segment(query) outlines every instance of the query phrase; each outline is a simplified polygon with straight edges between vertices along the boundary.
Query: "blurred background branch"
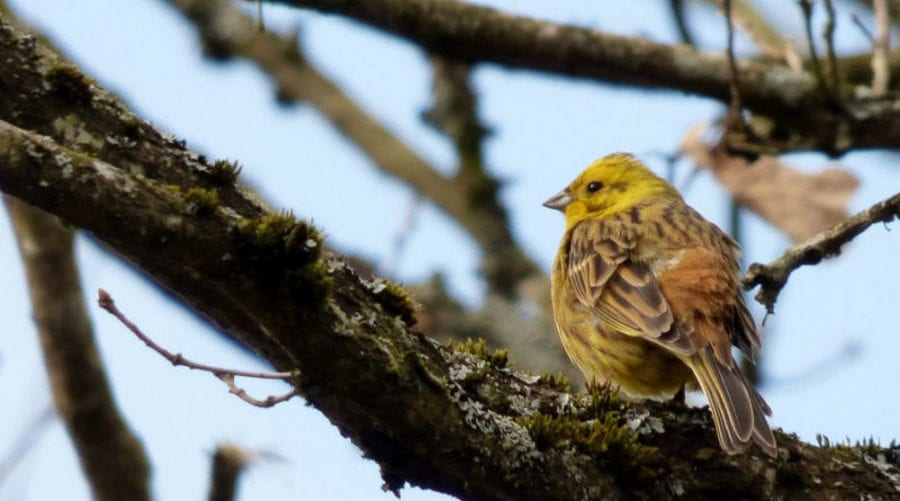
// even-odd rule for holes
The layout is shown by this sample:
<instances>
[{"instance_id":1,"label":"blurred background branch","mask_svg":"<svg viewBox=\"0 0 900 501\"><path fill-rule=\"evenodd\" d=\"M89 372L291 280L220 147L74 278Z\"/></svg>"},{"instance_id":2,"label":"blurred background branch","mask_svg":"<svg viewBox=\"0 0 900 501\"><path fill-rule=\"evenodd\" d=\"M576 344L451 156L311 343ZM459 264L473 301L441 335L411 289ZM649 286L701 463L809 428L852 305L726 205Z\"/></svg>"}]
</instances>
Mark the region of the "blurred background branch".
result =
<instances>
[{"instance_id":1,"label":"blurred background branch","mask_svg":"<svg viewBox=\"0 0 900 501\"><path fill-rule=\"evenodd\" d=\"M16 233L17 241L28 280L34 318L39 335L57 414L65 425L78 453L83 471L91 486L94 497L99 500L150 499L150 469L142 444L130 429L117 408L94 341L73 253L73 232L61 224L55 216L35 208L15 198L3 195L3 199Z\"/></svg>"},{"instance_id":2,"label":"blurred background branch","mask_svg":"<svg viewBox=\"0 0 900 501\"><path fill-rule=\"evenodd\" d=\"M425 319L429 334L438 339L464 339L477 333L495 347L509 347L512 358L521 367L533 371L563 372L577 382L581 377L558 347L554 326L549 315L548 279L518 245L513 236L506 210L500 202L501 183L489 174L484 164L482 141L488 130L478 118L476 97L469 85L470 65L433 54L430 58L433 75L432 102L423 119L446 136L454 144L458 163L455 174L449 177L443 175L342 91L304 57L296 35L283 35L260 29L256 21L236 8L229 0L173 0L173 4L195 24L208 54L221 61L237 55L251 60L274 81L280 101L307 103L316 108L338 130L364 152L378 169L413 188L418 195L434 203L463 228L478 245L482 255L481 271L488 287L489 297L485 306L474 313L447 301L446 291L426 289L444 286L439 279L415 285L417 296L425 308L418 316Z\"/></svg>"}]
</instances>

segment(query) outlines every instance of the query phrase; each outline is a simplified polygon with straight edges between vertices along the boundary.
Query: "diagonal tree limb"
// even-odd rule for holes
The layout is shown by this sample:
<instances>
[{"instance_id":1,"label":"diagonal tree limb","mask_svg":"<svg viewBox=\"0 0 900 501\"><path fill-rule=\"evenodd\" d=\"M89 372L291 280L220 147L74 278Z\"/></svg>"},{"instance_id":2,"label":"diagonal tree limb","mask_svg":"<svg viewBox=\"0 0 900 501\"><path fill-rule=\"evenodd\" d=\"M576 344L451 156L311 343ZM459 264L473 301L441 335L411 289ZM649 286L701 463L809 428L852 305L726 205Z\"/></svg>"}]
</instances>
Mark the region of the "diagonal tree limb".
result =
<instances>
[{"instance_id":1,"label":"diagonal tree limb","mask_svg":"<svg viewBox=\"0 0 900 501\"><path fill-rule=\"evenodd\" d=\"M444 349L411 328L412 314L407 296L393 284L361 280L339 257L325 251L316 229L289 216L271 213L223 177L201 178L216 168L172 141L163 141L142 122L135 124L142 140L116 163L81 151L90 141L72 141L77 147L64 147L50 137L0 121L0 189L57 214L94 235L216 325L263 355L279 370L302 369L300 387L305 397L380 465L388 488L398 490L405 481L467 498L494 499L535 498L572 499L670 496L673 490L691 496L791 497L804 495L842 498L864 492L887 498L894 493L895 464L868 462L869 454L890 454L879 447L814 448L780 433L781 459L768 459L752 454L728 457L719 454L707 412L649 403L631 406L597 390L589 396L569 395L550 379L525 376L494 364L494 358L469 355ZM0 63L39 71L54 62L19 34L1 27L0 32ZM93 114L102 115L109 103L91 99ZM30 103L31 95L17 95L11 109ZM58 92L52 84L31 90L35 94ZM121 127L114 117L104 125L112 134ZM34 118L34 125L55 132L55 127ZM835 482L824 485L813 480L823 475ZM119 103L119 117L130 117Z\"/></svg>"},{"instance_id":2,"label":"diagonal tree limb","mask_svg":"<svg viewBox=\"0 0 900 501\"><path fill-rule=\"evenodd\" d=\"M796 466L790 479L765 474L778 461L751 454L729 457L719 454L706 410L675 409L659 404L625 405L608 396L576 397L555 389L542 378L529 378L493 364L493 357L477 358L444 349L410 328L411 310L402 290L361 281L338 257L324 251L314 228L283 215L244 216L239 204L219 204L198 215L186 210L186 194L148 178L57 145L51 140L0 121L0 189L56 213L106 242L186 303L248 345L256 347L279 371L301 370L299 385L304 396L381 466L388 488L396 491L406 482L470 499L575 499L667 496L669 483L632 481L646 469L677 484L686 496L714 493L725 496L732 487L761 496L788 496L800 485L810 494L848 496L862 489L853 479L865 478L865 492L888 496L894 485L875 468L842 450L815 449L779 433L780 446L822 466L822 470ZM813 480L797 482L805 470L826 473L843 481L816 489ZM693 463L702 453L705 475L697 475ZM852 461L852 479L842 475L839 466ZM826 459L840 453L843 461Z\"/></svg>"},{"instance_id":3,"label":"diagonal tree limb","mask_svg":"<svg viewBox=\"0 0 900 501\"><path fill-rule=\"evenodd\" d=\"M130 429L116 406L94 339L81 288L73 251L73 231L65 227L56 217L12 197L3 196L14 229L25 270L36 324L56 410L73 443L94 498L99 500L150 499L149 477L150 469L143 445Z\"/></svg>"},{"instance_id":4,"label":"diagonal tree limb","mask_svg":"<svg viewBox=\"0 0 900 501\"><path fill-rule=\"evenodd\" d=\"M481 140L486 131L474 113L474 95L468 89L468 71L459 72L464 65L435 56L435 103L427 117L441 127L457 147L460 163L454 176L444 176L376 120L302 56L295 37L260 30L256 22L236 8L230 0L172 0L172 4L195 24L206 48L216 58L242 57L251 60L272 79L282 100L309 103L329 119L333 126L364 151L380 170L406 183L419 194L434 203L467 231L482 251L481 269L489 289L488 305L477 312L466 311L442 317L453 321L443 325L440 334L461 333L474 323L480 326L479 335L497 347L508 347L517 365L537 371L562 372L574 381L581 381L581 376L561 350L549 312L549 281L517 243L511 233L508 216L499 199L501 184L486 171L481 159ZM425 308L433 310L449 307L446 303L424 303ZM523 307L531 313L522 315Z\"/></svg>"},{"instance_id":5,"label":"diagonal tree limb","mask_svg":"<svg viewBox=\"0 0 900 501\"><path fill-rule=\"evenodd\" d=\"M516 243L509 229L507 213L499 202L499 183L481 170L468 168L472 163L464 160L456 176L447 178L391 132L317 69L303 56L296 37L260 30L256 21L236 8L230 0L168 0L174 6L195 24L208 51L216 58L225 59L237 56L251 60L271 78L278 89L279 99L290 102L299 101L311 104L339 131L365 153L381 171L403 182L434 203L467 231L480 247L483 257L482 270L492 291L507 297L514 297L519 281L538 273L537 267Z\"/></svg>"},{"instance_id":6,"label":"diagonal tree limb","mask_svg":"<svg viewBox=\"0 0 900 501\"><path fill-rule=\"evenodd\" d=\"M417 2L398 0L272 0L272 2L344 16L407 39L433 52L471 62L490 62L508 66L629 85L687 91L726 102L730 99L730 78L727 58L718 53L699 52L686 46L655 43L643 38L614 35L591 29L548 22L454 0L425 0ZM759 111L774 112L799 109L820 101L815 91L815 83L809 74L796 74L781 65L742 60L738 64L743 76L742 89L748 106Z\"/></svg>"},{"instance_id":7,"label":"diagonal tree limb","mask_svg":"<svg viewBox=\"0 0 900 501\"><path fill-rule=\"evenodd\" d=\"M874 223L889 223L900 216L900 193L874 205L839 224L787 250L776 260L768 264L753 263L742 280L743 287L748 290L758 285L762 286L755 297L757 301L766 306L768 313L773 313L778 294L785 285L791 273L801 266L818 264L821 260L840 255L842 246L864 231Z\"/></svg>"},{"instance_id":8,"label":"diagonal tree limb","mask_svg":"<svg viewBox=\"0 0 900 501\"><path fill-rule=\"evenodd\" d=\"M645 88L675 90L708 97L725 103L729 102L731 80L727 57L717 53L700 52L684 45L667 45L642 38L614 35L590 29L547 22L453 0L424 0L413 2L402 0L271 0L278 3L344 16L404 38L430 51L472 63L483 62ZM777 151L818 150L836 156L856 148L895 148L900 142L900 109L893 100L849 99L842 102L838 110L829 105L835 97L823 92L812 73L795 71L777 63L744 59L737 62L740 78L740 90L745 107L752 112L774 118L790 128L794 136L779 146Z\"/></svg>"},{"instance_id":9,"label":"diagonal tree limb","mask_svg":"<svg viewBox=\"0 0 900 501\"><path fill-rule=\"evenodd\" d=\"M406 481L467 497L498 498L536 492L569 499L587 487L573 482L573 474L592 479L592 487L616 492L611 480L601 474L586 456L573 462L547 457L535 463L535 446L526 429L513 418L532 414L545 406L556 408L564 397L511 373L493 372L468 357L460 358L408 328L411 312L400 290L363 283L339 258L322 253L320 239L311 227L285 216L244 217L237 206L223 204L199 217L185 212L185 194L150 179L59 146L48 139L0 121L0 189L62 214L67 220L86 229L141 266L146 273L242 341L257 348L279 370L303 369L298 382L309 402L324 412L348 436L380 464L392 490ZM504 379L503 392L519 387L502 399L517 399L526 405L510 415L499 414L484 398L465 390L473 373ZM544 467L557 471L549 478Z\"/></svg>"}]
</instances>

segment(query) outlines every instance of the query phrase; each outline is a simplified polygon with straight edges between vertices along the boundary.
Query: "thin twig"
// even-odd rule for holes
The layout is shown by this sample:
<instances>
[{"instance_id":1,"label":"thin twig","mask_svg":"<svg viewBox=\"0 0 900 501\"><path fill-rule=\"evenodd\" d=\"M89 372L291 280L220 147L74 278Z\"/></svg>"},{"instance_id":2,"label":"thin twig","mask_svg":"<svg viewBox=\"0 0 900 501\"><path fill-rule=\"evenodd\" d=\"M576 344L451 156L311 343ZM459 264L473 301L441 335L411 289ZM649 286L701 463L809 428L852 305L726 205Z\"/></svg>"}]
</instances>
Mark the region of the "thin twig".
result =
<instances>
[{"instance_id":1,"label":"thin twig","mask_svg":"<svg viewBox=\"0 0 900 501\"><path fill-rule=\"evenodd\" d=\"M777 61L784 61L791 65L791 59L796 57L792 50L789 41L773 28L769 22L749 3L745 0L730 0L730 16L734 24L743 31L764 55ZM706 0L720 6L724 0Z\"/></svg>"},{"instance_id":2,"label":"thin twig","mask_svg":"<svg viewBox=\"0 0 900 501\"><path fill-rule=\"evenodd\" d=\"M851 14L851 19L854 24L859 28L862 33L868 40L871 44L875 44L875 37L871 30L867 27L862 19L859 14L855 12Z\"/></svg>"},{"instance_id":3,"label":"thin twig","mask_svg":"<svg viewBox=\"0 0 900 501\"><path fill-rule=\"evenodd\" d=\"M889 58L891 25L891 16L885 0L873 0L873 4L874 16L876 24L876 34L873 42L872 67L873 74L872 89L873 93L877 96L884 95L889 88L890 74Z\"/></svg>"},{"instance_id":4,"label":"thin twig","mask_svg":"<svg viewBox=\"0 0 900 501\"><path fill-rule=\"evenodd\" d=\"M269 396L264 400L259 400L252 397L243 389L236 385L234 381L235 374L224 372L215 372L215 376L224 382L228 387L230 392L246 402L258 407L268 408L300 395L299 389L295 388L291 391L280 396Z\"/></svg>"},{"instance_id":5,"label":"thin twig","mask_svg":"<svg viewBox=\"0 0 900 501\"><path fill-rule=\"evenodd\" d=\"M829 66L831 96L835 99L839 98L840 94L840 83L837 59L834 43L834 34L836 27L836 15L832 0L825 0L827 19L823 35L825 39Z\"/></svg>"},{"instance_id":6,"label":"thin twig","mask_svg":"<svg viewBox=\"0 0 900 501\"><path fill-rule=\"evenodd\" d=\"M98 305L115 317L140 339L147 346L165 358L175 366L182 366L211 373L228 385L230 392L236 395L243 400L253 405L261 407L270 407L300 394L298 389L294 389L290 392L280 396L270 396L263 400L254 399L234 383L235 376L263 379L278 379L290 382L298 376L298 371L282 372L250 371L236 370L204 364L192 361L184 357L179 353L172 353L155 342L145 334L118 309L110 295L104 289L98 289Z\"/></svg>"},{"instance_id":7,"label":"thin twig","mask_svg":"<svg viewBox=\"0 0 900 501\"><path fill-rule=\"evenodd\" d=\"M743 130L743 125L742 108L739 83L738 78L738 71L734 51L734 27L731 10L731 0L724 0L723 5L727 29L727 52L730 74L730 90L731 96L729 105L728 120L729 127L735 126L740 128L737 130Z\"/></svg>"},{"instance_id":8,"label":"thin twig","mask_svg":"<svg viewBox=\"0 0 900 501\"><path fill-rule=\"evenodd\" d=\"M266 29L263 14L263 4L262 0L256 0L257 11L257 15L259 31L264 32Z\"/></svg>"},{"instance_id":9,"label":"thin twig","mask_svg":"<svg viewBox=\"0 0 900 501\"><path fill-rule=\"evenodd\" d=\"M810 60L813 72L820 90L823 95L829 95L828 89L826 81L817 52L813 32L812 24L813 4L813 0L800 0L799 4L803 12L804 22L804 28L810 54Z\"/></svg>"},{"instance_id":10,"label":"thin twig","mask_svg":"<svg viewBox=\"0 0 900 501\"><path fill-rule=\"evenodd\" d=\"M418 217L422 211L423 205L423 197L415 192L394 238L391 252L383 264L379 266L380 272L385 276L395 276L402 261L403 254L414 231Z\"/></svg>"},{"instance_id":11,"label":"thin twig","mask_svg":"<svg viewBox=\"0 0 900 501\"><path fill-rule=\"evenodd\" d=\"M670 0L670 7L673 19L680 38L681 42L694 47L696 44L691 34L686 21L686 10L684 0Z\"/></svg>"},{"instance_id":12,"label":"thin twig","mask_svg":"<svg viewBox=\"0 0 900 501\"><path fill-rule=\"evenodd\" d=\"M900 192L849 218L841 223L787 250L777 260L765 265L754 262L742 280L743 287L748 290L757 285L762 286L754 298L766 307L768 313L773 313L778 294L785 285L791 273L800 266L817 264L823 259L839 255L842 246L877 222L887 223L900 216Z\"/></svg>"},{"instance_id":13,"label":"thin twig","mask_svg":"<svg viewBox=\"0 0 900 501\"><path fill-rule=\"evenodd\" d=\"M52 405L47 405L42 412L33 418L16 438L14 442L0 459L0 487L2 487L7 478L9 478L15 468L28 454L32 450L51 424L56 416L55 410Z\"/></svg>"}]
</instances>

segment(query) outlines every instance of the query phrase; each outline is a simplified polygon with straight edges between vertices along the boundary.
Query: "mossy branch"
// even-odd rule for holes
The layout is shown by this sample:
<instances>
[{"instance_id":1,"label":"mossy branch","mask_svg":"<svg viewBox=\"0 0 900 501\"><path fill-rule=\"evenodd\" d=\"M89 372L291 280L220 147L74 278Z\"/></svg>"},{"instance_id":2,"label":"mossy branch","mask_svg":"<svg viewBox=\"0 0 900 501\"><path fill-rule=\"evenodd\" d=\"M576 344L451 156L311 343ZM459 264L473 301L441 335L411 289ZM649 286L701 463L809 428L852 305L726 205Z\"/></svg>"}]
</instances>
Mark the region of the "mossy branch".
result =
<instances>
[{"instance_id":1,"label":"mossy branch","mask_svg":"<svg viewBox=\"0 0 900 501\"><path fill-rule=\"evenodd\" d=\"M282 34L260 29L258 22L241 11L230 0L169 0L172 4L196 26L208 55L219 60L241 57L252 62L269 76L277 88L279 101L308 103L321 113L337 130L351 141L383 172L401 181L432 202L466 230L480 248L484 256L482 268L490 289L509 298L515 296L517 285L523 279L538 272L538 268L517 245L510 231L506 212L499 202L499 183L487 175L480 163L480 140L485 130L468 120L461 123L462 129L448 133L459 147L461 159L458 175L446 177L350 97L306 59L295 34Z\"/></svg>"},{"instance_id":2,"label":"mossy branch","mask_svg":"<svg viewBox=\"0 0 900 501\"><path fill-rule=\"evenodd\" d=\"M27 115L0 113L0 161L0 189L88 231L205 318L264 357L279 371L301 371L296 384L303 396L381 467L388 489L397 490L406 482L470 499L603 499L670 497L674 491L689 497L849 497L864 492L878 498L894 495L896 468L891 450L867 448L815 448L780 433L780 456L774 460L754 454L728 457L719 452L707 411L649 403L632 406L597 388L587 396L559 392L560 381L517 373L503 366L501 355L487 355L492 361L443 347L413 329L410 302L399 288L361 279L340 257L328 252L315 228L286 214L274 214L240 189L209 175L211 164L137 120L107 93L98 98L96 83L74 88L90 108L91 117L106 116L109 121L96 123L76 113L67 123L77 124L79 134L60 134L53 124L59 110L71 105L71 99L52 100L56 87L36 85L31 95L17 97L12 106ZM27 39L4 26L0 28L0 65L11 59L16 78L45 74L53 59ZM128 147L97 148L95 139L117 134L124 127L141 140ZM203 211L192 210L190 189L215 187L218 200L201 195ZM868 460L873 453L892 459L875 464Z\"/></svg>"},{"instance_id":3,"label":"mossy branch","mask_svg":"<svg viewBox=\"0 0 900 501\"><path fill-rule=\"evenodd\" d=\"M469 65L437 56L431 57L434 73L433 102L424 119L440 129L455 144L458 154L458 166L455 175L445 176L377 120L304 57L295 34L282 34L261 29L255 20L235 7L232 1L214 0L170 0L195 25L208 54L216 59L244 58L252 62L270 77L282 102L301 102L313 106L340 132L369 157L375 167L406 184L420 196L433 203L466 231L481 250L481 269L491 298L490 311L481 312L481 333L493 346L510 346L512 357L526 366L541 370L564 371L574 378L580 378L559 347L549 310L547 289L550 282L518 244L511 231L508 214L500 201L501 183L490 174L482 159L482 142L487 131L476 115L476 96L469 87ZM528 336L523 336L520 315L507 313L520 311L524 302L536 313L529 319ZM455 325L467 324L461 317L452 316Z\"/></svg>"}]
</instances>

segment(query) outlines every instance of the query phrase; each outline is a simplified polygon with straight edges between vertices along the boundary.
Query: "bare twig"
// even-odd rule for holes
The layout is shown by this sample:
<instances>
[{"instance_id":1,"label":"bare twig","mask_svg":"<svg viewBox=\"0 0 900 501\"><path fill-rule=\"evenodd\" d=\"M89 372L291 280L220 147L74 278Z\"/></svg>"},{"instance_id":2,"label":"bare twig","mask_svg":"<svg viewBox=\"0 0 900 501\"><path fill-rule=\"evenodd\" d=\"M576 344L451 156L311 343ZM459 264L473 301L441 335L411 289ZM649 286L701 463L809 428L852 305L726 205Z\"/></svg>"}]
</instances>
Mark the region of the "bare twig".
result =
<instances>
[{"instance_id":1,"label":"bare twig","mask_svg":"<svg viewBox=\"0 0 900 501\"><path fill-rule=\"evenodd\" d=\"M145 334L117 308L111 296L104 289L98 289L98 305L115 317L140 339L146 345L176 366L182 366L211 373L228 385L230 392L247 402L253 405L261 407L270 407L300 394L297 388L281 396L270 396L263 400L258 400L251 397L242 389L236 386L234 382L235 376L263 379L278 379L289 382L297 378L299 371L282 372L248 371L231 369L199 363L185 358L179 353L172 353L155 342Z\"/></svg>"},{"instance_id":2,"label":"bare twig","mask_svg":"<svg viewBox=\"0 0 900 501\"><path fill-rule=\"evenodd\" d=\"M419 194L415 193L412 198L406 211L399 227L393 239L392 250L385 262L378 266L379 272L385 276L395 276L401 262L404 251L415 228L417 219L422 210L423 200Z\"/></svg>"},{"instance_id":3,"label":"bare twig","mask_svg":"<svg viewBox=\"0 0 900 501\"><path fill-rule=\"evenodd\" d=\"M682 42L691 46L695 46L695 42L691 34L685 18L686 10L685 2L682 0L670 0L669 4L673 19L680 38Z\"/></svg>"},{"instance_id":4,"label":"bare twig","mask_svg":"<svg viewBox=\"0 0 900 501\"><path fill-rule=\"evenodd\" d=\"M787 250L781 257L766 265L754 263L742 280L743 287L748 290L757 285L762 287L755 297L757 301L766 306L768 312L773 313L778 294L785 285L791 273L800 266L817 264L823 259L829 258L840 254L842 246L864 231L873 224L879 222L888 223L900 215L900 192L849 218L845 221Z\"/></svg>"},{"instance_id":5,"label":"bare twig","mask_svg":"<svg viewBox=\"0 0 900 501\"><path fill-rule=\"evenodd\" d=\"M885 0L873 0L873 6L876 25L876 33L873 42L872 67L873 75L872 88L873 94L879 96L885 94L889 88L890 74L889 60L888 56L890 49L891 19L890 13Z\"/></svg>"},{"instance_id":6,"label":"bare twig","mask_svg":"<svg viewBox=\"0 0 900 501\"><path fill-rule=\"evenodd\" d=\"M796 58L796 54L794 54L789 40L781 36L761 14L747 0L730 0L729 10L732 21L735 25L741 28L762 53L773 60L786 62L791 68L795 69L793 62ZM723 5L724 0L706 0L710 3L717 5Z\"/></svg>"},{"instance_id":7,"label":"bare twig","mask_svg":"<svg viewBox=\"0 0 900 501\"><path fill-rule=\"evenodd\" d=\"M740 131L745 129L742 111L740 88L738 77L738 70L734 50L734 26L731 9L731 0L724 0L723 4L724 14L727 30L727 52L731 81L730 87L731 95L728 114L728 128Z\"/></svg>"},{"instance_id":8,"label":"bare twig","mask_svg":"<svg viewBox=\"0 0 900 501\"><path fill-rule=\"evenodd\" d=\"M279 396L269 396L264 400L259 400L252 397L243 389L237 386L234 381L235 373L221 372L214 372L214 375L225 383L229 387L229 392L237 396L242 400L252 405L263 408L268 408L290 399L301 394L299 390L295 388L289 392Z\"/></svg>"},{"instance_id":9,"label":"bare twig","mask_svg":"<svg viewBox=\"0 0 900 501\"><path fill-rule=\"evenodd\" d=\"M836 27L836 15L832 0L825 0L827 19L825 26L823 35L825 40L829 66L831 96L835 99L840 99L840 87L841 83L838 69L838 65L834 41L834 34Z\"/></svg>"},{"instance_id":10,"label":"bare twig","mask_svg":"<svg viewBox=\"0 0 900 501\"><path fill-rule=\"evenodd\" d=\"M835 349L830 353L817 353L818 359L808 367L792 369L796 372L770 380L766 383L782 391L793 390L799 386L810 384L821 384L825 378L836 375L845 370L854 362L858 360L863 349L862 344L858 339L851 339Z\"/></svg>"},{"instance_id":11,"label":"bare twig","mask_svg":"<svg viewBox=\"0 0 900 501\"><path fill-rule=\"evenodd\" d=\"M816 48L815 39L813 33L812 21L814 0L800 0L799 3L803 13L804 23L804 28L809 51L812 70L822 94L826 96L830 94L827 83Z\"/></svg>"},{"instance_id":12,"label":"bare twig","mask_svg":"<svg viewBox=\"0 0 900 501\"><path fill-rule=\"evenodd\" d=\"M875 37L871 30L867 27L862 19L857 12L851 13L851 19L854 24L859 28L863 35L868 39L870 43L875 44Z\"/></svg>"},{"instance_id":13,"label":"bare twig","mask_svg":"<svg viewBox=\"0 0 900 501\"><path fill-rule=\"evenodd\" d=\"M27 455L44 434L56 416L55 409L49 403L46 408L31 420L0 459L0 488L9 477L15 468Z\"/></svg>"},{"instance_id":14,"label":"bare twig","mask_svg":"<svg viewBox=\"0 0 900 501\"><path fill-rule=\"evenodd\" d=\"M258 24L260 31L265 31L266 29L263 14L263 4L262 0L256 0Z\"/></svg>"}]
</instances>

